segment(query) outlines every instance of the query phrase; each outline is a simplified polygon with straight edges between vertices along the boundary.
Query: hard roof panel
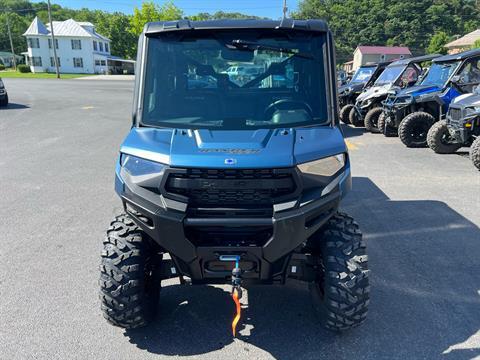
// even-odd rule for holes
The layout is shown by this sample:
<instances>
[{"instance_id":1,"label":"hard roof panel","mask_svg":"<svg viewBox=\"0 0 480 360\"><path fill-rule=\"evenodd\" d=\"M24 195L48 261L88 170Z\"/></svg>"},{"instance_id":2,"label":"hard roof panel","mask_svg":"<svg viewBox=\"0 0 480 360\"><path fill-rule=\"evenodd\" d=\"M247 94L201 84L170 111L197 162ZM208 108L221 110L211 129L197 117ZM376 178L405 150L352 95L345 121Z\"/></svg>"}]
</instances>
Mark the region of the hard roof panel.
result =
<instances>
[{"instance_id":1,"label":"hard roof panel","mask_svg":"<svg viewBox=\"0 0 480 360\"><path fill-rule=\"evenodd\" d=\"M228 29L288 29L309 31L328 32L328 27L325 21L321 20L295 20L291 19L279 20L268 20L246 19L236 20L226 19L224 20L192 21L186 20L159 22L154 22L146 24L144 31L145 35L171 31L190 30L198 29L203 30Z\"/></svg>"},{"instance_id":2,"label":"hard roof panel","mask_svg":"<svg viewBox=\"0 0 480 360\"><path fill-rule=\"evenodd\" d=\"M434 62L445 62L463 60L470 57L475 56L479 56L480 54L480 49L474 49L470 50L455 54L447 55L440 57L434 60Z\"/></svg>"},{"instance_id":3,"label":"hard roof panel","mask_svg":"<svg viewBox=\"0 0 480 360\"><path fill-rule=\"evenodd\" d=\"M427 54L429 55L424 55L416 57L413 57L396 61L391 64L393 66L404 65L408 65L414 63L420 63L428 61L432 61L442 56L439 54Z\"/></svg>"}]
</instances>

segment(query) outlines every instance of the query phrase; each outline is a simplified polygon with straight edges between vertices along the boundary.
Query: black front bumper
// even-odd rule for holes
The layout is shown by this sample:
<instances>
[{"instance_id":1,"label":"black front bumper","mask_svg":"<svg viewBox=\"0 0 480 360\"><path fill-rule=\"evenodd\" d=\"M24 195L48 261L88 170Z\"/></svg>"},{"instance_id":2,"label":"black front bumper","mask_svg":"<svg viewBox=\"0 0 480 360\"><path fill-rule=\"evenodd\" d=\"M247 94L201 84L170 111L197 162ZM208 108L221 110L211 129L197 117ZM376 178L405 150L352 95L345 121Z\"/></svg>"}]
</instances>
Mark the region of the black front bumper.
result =
<instances>
[{"instance_id":1,"label":"black front bumper","mask_svg":"<svg viewBox=\"0 0 480 360\"><path fill-rule=\"evenodd\" d=\"M231 274L233 263L219 261L221 255L241 255L240 267L245 271L242 277L246 280L265 283L283 282L287 274L287 268L293 251L300 246L329 220L332 215L337 211L341 197L341 191L339 185L327 195L310 201L302 206L298 203L292 209L281 211L274 211L270 217L252 217L238 216L217 218L209 216L203 217L191 216L187 204L166 197L138 186L130 181L127 173L121 170L121 179L116 175L116 191L120 194L126 211L143 230L166 252L170 254L178 272L191 278L193 283L223 283ZM228 241L219 244L191 235L201 232L203 228L238 230L259 228L264 239L257 242L253 239L250 243ZM349 172L344 181L351 181ZM231 232L234 239L235 232Z\"/></svg>"}]
</instances>

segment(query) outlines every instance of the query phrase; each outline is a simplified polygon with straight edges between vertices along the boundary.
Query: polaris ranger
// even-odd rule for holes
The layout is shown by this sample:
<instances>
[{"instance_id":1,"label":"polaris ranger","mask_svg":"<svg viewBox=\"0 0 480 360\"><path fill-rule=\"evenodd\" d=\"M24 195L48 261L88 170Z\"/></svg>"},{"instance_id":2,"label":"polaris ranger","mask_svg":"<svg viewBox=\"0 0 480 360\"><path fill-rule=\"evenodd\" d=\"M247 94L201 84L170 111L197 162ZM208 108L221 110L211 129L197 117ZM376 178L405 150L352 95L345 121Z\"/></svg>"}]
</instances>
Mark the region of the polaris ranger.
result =
<instances>
[{"instance_id":1,"label":"polaris ranger","mask_svg":"<svg viewBox=\"0 0 480 360\"><path fill-rule=\"evenodd\" d=\"M9 101L8 96L8 94L4 84L1 78L0 79L0 107L5 107L7 106Z\"/></svg>"},{"instance_id":2,"label":"polaris ranger","mask_svg":"<svg viewBox=\"0 0 480 360\"><path fill-rule=\"evenodd\" d=\"M461 94L472 92L474 86L480 82L480 71L476 70L480 57L480 50L476 49L457 54L444 56L434 59L428 72L419 84L415 86L390 95L384 103L384 111L385 117L380 119L379 129L387 136L393 136L398 134L402 142L408 147L427 147L427 132L435 122L444 118L451 101Z\"/></svg>"},{"instance_id":3,"label":"polaris ranger","mask_svg":"<svg viewBox=\"0 0 480 360\"><path fill-rule=\"evenodd\" d=\"M338 211L341 200L351 188L350 159L338 122L334 46L333 37L325 22L318 20L285 20L280 21L260 20L171 21L147 24L140 38L134 96L132 128L121 146L116 168L115 189L123 204L124 212L112 221L106 235L100 270L100 295L104 317L112 324L126 328L142 327L151 319L157 307L161 280L176 277L184 284L230 284L238 312L231 326L234 334L239 315L242 286L250 284L284 284L288 278L308 282L315 308L326 328L336 331L349 329L365 321L369 299L369 287L366 247L357 223L349 216ZM233 65L254 64L263 69L254 79L233 82L224 71ZM190 86L189 78L213 77L215 86L206 87Z\"/></svg>"},{"instance_id":4,"label":"polaris ranger","mask_svg":"<svg viewBox=\"0 0 480 360\"><path fill-rule=\"evenodd\" d=\"M425 55L396 61L389 65L382 73L375 82L373 86L358 96L356 102L355 106L350 113L350 121L353 125L358 126L364 125L367 130L375 133L379 132L377 125L378 119L382 112L382 102L387 98L388 94L399 89L409 87L414 85L423 72L421 64L441 55Z\"/></svg>"},{"instance_id":5,"label":"polaris ranger","mask_svg":"<svg viewBox=\"0 0 480 360\"><path fill-rule=\"evenodd\" d=\"M343 86L339 87L338 92L340 115L340 119L343 123L348 124L350 123L349 118L350 112L354 106L356 99L364 89L370 87L389 64L391 64L391 61L386 62L367 64L361 67L357 70L349 83Z\"/></svg>"},{"instance_id":6,"label":"polaris ranger","mask_svg":"<svg viewBox=\"0 0 480 360\"><path fill-rule=\"evenodd\" d=\"M480 89L478 86L473 93L459 96L451 103L447 114L446 121L442 120L434 124L428 132L427 141L430 148L437 153L442 154L452 153L464 146L471 146L470 153L471 160L478 169L480 169Z\"/></svg>"}]
</instances>

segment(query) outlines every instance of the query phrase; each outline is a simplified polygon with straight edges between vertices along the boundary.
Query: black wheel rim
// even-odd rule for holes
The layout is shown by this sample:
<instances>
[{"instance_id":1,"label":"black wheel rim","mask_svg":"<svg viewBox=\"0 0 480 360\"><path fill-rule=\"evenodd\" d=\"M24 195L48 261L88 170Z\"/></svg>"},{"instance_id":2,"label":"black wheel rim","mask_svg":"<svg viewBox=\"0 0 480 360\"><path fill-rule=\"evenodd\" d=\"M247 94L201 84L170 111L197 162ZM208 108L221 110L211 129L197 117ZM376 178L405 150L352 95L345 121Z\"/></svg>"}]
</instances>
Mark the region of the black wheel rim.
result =
<instances>
[{"instance_id":1,"label":"black wheel rim","mask_svg":"<svg viewBox=\"0 0 480 360\"><path fill-rule=\"evenodd\" d=\"M418 124L413 124L412 128L410 132L410 137L413 141L415 143L422 143L426 141L427 133L429 129L429 127L425 124L420 124L416 123Z\"/></svg>"}]
</instances>

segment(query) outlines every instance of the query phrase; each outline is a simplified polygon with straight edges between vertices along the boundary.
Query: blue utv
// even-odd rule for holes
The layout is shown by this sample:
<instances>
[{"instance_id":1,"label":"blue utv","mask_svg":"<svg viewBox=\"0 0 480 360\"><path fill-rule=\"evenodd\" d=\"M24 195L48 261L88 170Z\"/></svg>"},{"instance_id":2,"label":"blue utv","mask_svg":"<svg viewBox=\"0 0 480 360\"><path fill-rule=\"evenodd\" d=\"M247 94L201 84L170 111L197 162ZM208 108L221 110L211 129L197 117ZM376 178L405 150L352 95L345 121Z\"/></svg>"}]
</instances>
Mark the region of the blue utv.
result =
<instances>
[{"instance_id":1,"label":"blue utv","mask_svg":"<svg viewBox=\"0 0 480 360\"><path fill-rule=\"evenodd\" d=\"M408 147L427 147L427 135L430 128L434 123L445 118L450 102L461 94L472 92L474 86L480 82L480 49L476 49L457 54L442 56L433 60L432 66L420 82L415 86L395 93L391 93L384 103L384 112L379 121L379 127L386 137L398 135L403 143Z\"/></svg>"},{"instance_id":2,"label":"blue utv","mask_svg":"<svg viewBox=\"0 0 480 360\"><path fill-rule=\"evenodd\" d=\"M338 121L334 48L333 37L325 22L318 20L285 20L281 21L257 20L174 21L147 24L140 38L135 85L132 128L121 146L116 168L115 189L123 204L124 212L112 221L105 237L100 272L100 295L104 317L113 325L128 328L143 326L153 317L158 304L161 280L176 277L183 284L231 284L231 294L237 305L237 314L231 327L234 333L239 316L242 287L251 284L284 284L288 278L308 282L315 308L324 326L336 332L349 329L365 321L369 299L369 286L366 249L359 227L353 218L339 211L340 202L351 188L350 159ZM260 71L253 77L232 80L225 69L242 65L259 67ZM209 87L196 86L201 78L208 79Z\"/></svg>"}]
</instances>

